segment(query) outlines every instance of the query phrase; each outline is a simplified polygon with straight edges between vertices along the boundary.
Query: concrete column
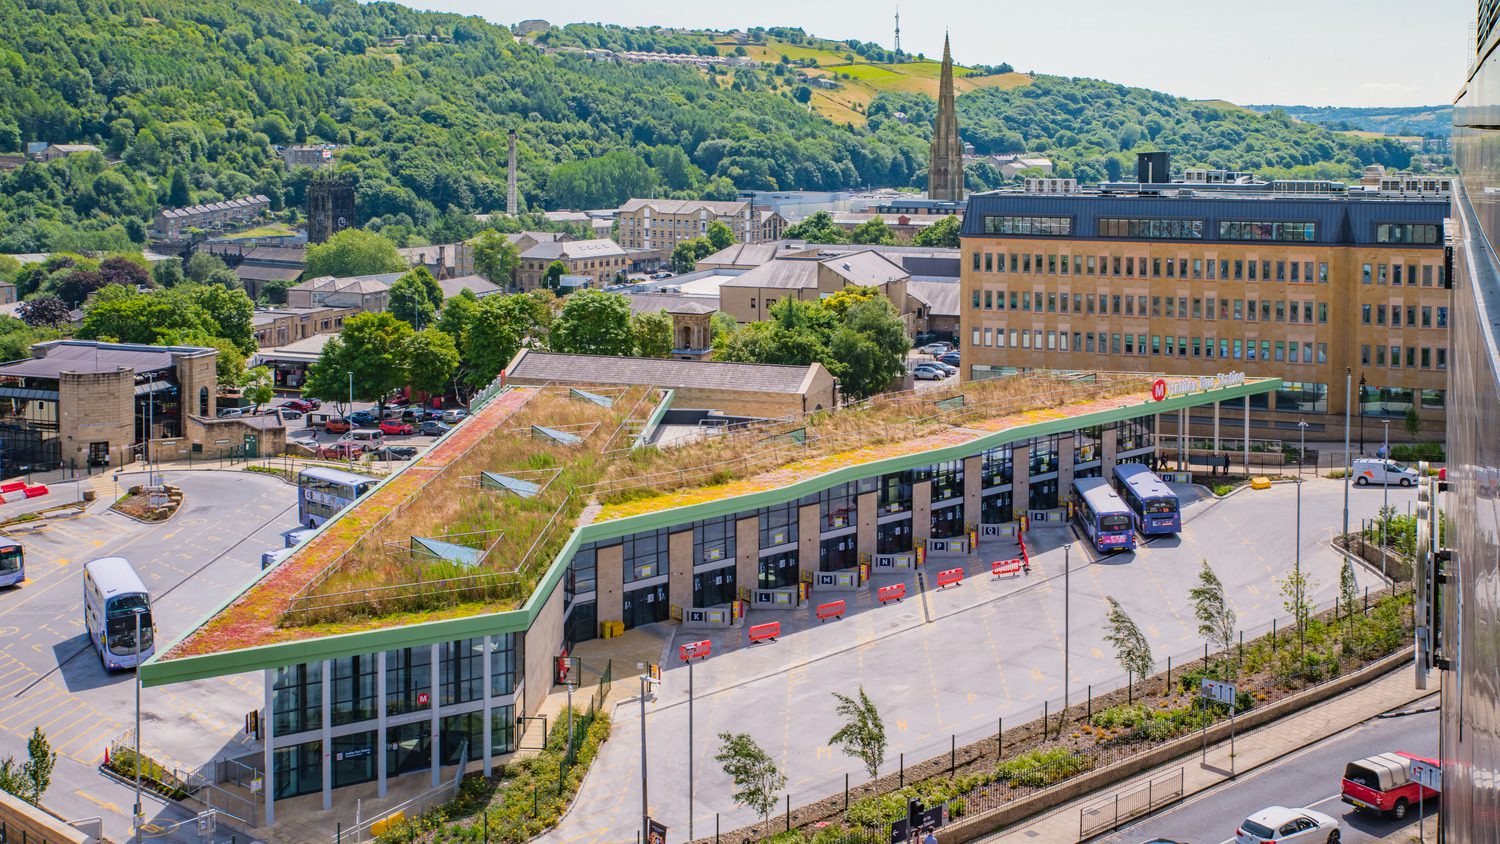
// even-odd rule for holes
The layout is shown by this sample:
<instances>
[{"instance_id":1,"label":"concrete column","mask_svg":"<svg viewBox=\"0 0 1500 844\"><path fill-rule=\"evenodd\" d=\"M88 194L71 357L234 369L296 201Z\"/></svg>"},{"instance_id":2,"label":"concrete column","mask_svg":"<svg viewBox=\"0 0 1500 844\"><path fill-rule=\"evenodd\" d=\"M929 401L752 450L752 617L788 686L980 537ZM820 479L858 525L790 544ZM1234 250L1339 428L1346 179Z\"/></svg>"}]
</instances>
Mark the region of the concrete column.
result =
<instances>
[{"instance_id":1,"label":"concrete column","mask_svg":"<svg viewBox=\"0 0 1500 844\"><path fill-rule=\"evenodd\" d=\"M332 758L331 742L332 738L331 709L331 696L333 681L332 660L324 660L321 664L321 744L322 762L321 769L322 791L322 807L325 812L332 809Z\"/></svg>"},{"instance_id":2,"label":"concrete column","mask_svg":"<svg viewBox=\"0 0 1500 844\"><path fill-rule=\"evenodd\" d=\"M983 455L974 455L963 459L964 520L966 525L979 525L982 508L982 477Z\"/></svg>"},{"instance_id":3,"label":"concrete column","mask_svg":"<svg viewBox=\"0 0 1500 844\"><path fill-rule=\"evenodd\" d=\"M431 785L436 788L441 782L440 750L441 744L439 709L440 700L439 696L441 669L441 646L435 643L430 646L431 651L430 694L431 713L430 722L430 739Z\"/></svg>"},{"instance_id":4,"label":"concrete column","mask_svg":"<svg viewBox=\"0 0 1500 844\"><path fill-rule=\"evenodd\" d=\"M869 492L858 495L856 500L857 548L860 554L874 555L876 551L877 525L877 493Z\"/></svg>"},{"instance_id":5,"label":"concrete column","mask_svg":"<svg viewBox=\"0 0 1500 844\"><path fill-rule=\"evenodd\" d=\"M1217 456L1220 449L1220 422L1221 406L1222 402L1216 401L1213 404L1213 450Z\"/></svg>"},{"instance_id":6,"label":"concrete column","mask_svg":"<svg viewBox=\"0 0 1500 844\"><path fill-rule=\"evenodd\" d=\"M377 670L376 677L377 709L377 739L375 743L377 774L377 797L384 798L387 792L388 766L387 753L387 722L388 718L387 699L387 672L386 659L388 652L383 651L375 654Z\"/></svg>"},{"instance_id":7,"label":"concrete column","mask_svg":"<svg viewBox=\"0 0 1500 844\"><path fill-rule=\"evenodd\" d=\"M491 738L492 724L491 711L492 669L490 656L492 647L491 636L487 635L481 638L483 642L482 687L483 704L482 715L482 746L479 750L483 759L483 772L486 777L491 776L492 764L490 750L492 743ZM471 748L470 758L474 753Z\"/></svg>"},{"instance_id":8,"label":"concrete column","mask_svg":"<svg viewBox=\"0 0 1500 844\"><path fill-rule=\"evenodd\" d=\"M759 526L759 515L739 518L736 523L736 578L737 588L752 590L758 589Z\"/></svg>"},{"instance_id":9,"label":"concrete column","mask_svg":"<svg viewBox=\"0 0 1500 844\"><path fill-rule=\"evenodd\" d=\"M596 614L598 622L623 621L623 547L619 544L598 548L596 559Z\"/></svg>"},{"instance_id":10,"label":"concrete column","mask_svg":"<svg viewBox=\"0 0 1500 844\"><path fill-rule=\"evenodd\" d=\"M694 606L692 581L693 575L693 534L691 530L669 534L668 547L669 590L668 599L670 605L675 605L684 611Z\"/></svg>"},{"instance_id":11,"label":"concrete column","mask_svg":"<svg viewBox=\"0 0 1500 844\"><path fill-rule=\"evenodd\" d=\"M274 787L275 780L274 769L274 747L275 729L273 705L273 691L275 679L275 669L265 669L264 718L264 752L262 793L264 797L265 825L269 827L275 824L274 806L275 802Z\"/></svg>"},{"instance_id":12,"label":"concrete column","mask_svg":"<svg viewBox=\"0 0 1500 844\"><path fill-rule=\"evenodd\" d=\"M1029 442L1013 444L1013 482L1012 503L1013 517L1017 519L1029 510L1029 480L1031 451L1032 447Z\"/></svg>"},{"instance_id":13,"label":"concrete column","mask_svg":"<svg viewBox=\"0 0 1500 844\"><path fill-rule=\"evenodd\" d=\"M1060 504L1069 499L1071 487L1074 479L1074 451L1075 443L1074 434L1059 435L1058 446L1058 496Z\"/></svg>"},{"instance_id":14,"label":"concrete column","mask_svg":"<svg viewBox=\"0 0 1500 844\"><path fill-rule=\"evenodd\" d=\"M798 550L799 580L809 578L811 573L818 570L820 562L820 542L821 524L820 505L815 503L800 506L798 516Z\"/></svg>"},{"instance_id":15,"label":"concrete column","mask_svg":"<svg viewBox=\"0 0 1500 844\"><path fill-rule=\"evenodd\" d=\"M914 542L917 547L924 547L926 539L930 537L931 527L931 481L917 481L912 484L912 529Z\"/></svg>"},{"instance_id":16,"label":"concrete column","mask_svg":"<svg viewBox=\"0 0 1500 844\"><path fill-rule=\"evenodd\" d=\"M1117 463L1117 457L1118 431L1112 427L1102 430L1100 447L1101 459L1101 476L1107 479L1111 478L1113 469Z\"/></svg>"}]
</instances>

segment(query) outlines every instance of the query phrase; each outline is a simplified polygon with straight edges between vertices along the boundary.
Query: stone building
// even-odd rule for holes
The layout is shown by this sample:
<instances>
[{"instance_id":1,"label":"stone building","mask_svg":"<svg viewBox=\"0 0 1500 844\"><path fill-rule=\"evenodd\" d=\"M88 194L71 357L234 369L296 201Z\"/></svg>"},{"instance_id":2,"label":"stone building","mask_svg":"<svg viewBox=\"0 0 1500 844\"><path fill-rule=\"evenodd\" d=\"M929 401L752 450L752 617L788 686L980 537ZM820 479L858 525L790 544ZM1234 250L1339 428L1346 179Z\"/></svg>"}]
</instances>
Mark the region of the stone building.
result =
<instances>
[{"instance_id":1,"label":"stone building","mask_svg":"<svg viewBox=\"0 0 1500 844\"><path fill-rule=\"evenodd\" d=\"M964 195L963 147L959 136L955 105L951 54L947 37L945 36L938 103L938 114L935 122L931 146L928 187L928 199L959 201Z\"/></svg>"}]
</instances>

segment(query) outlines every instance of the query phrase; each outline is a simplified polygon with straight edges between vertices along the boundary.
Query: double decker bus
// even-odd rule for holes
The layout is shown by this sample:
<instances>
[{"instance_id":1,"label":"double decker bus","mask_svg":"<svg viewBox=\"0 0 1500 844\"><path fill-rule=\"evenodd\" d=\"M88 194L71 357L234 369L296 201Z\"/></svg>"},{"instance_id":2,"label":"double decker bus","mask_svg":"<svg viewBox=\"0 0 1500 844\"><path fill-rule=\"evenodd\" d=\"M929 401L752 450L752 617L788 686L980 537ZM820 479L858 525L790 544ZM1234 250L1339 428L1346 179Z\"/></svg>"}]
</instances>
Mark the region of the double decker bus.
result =
<instances>
[{"instance_id":1,"label":"double decker bus","mask_svg":"<svg viewBox=\"0 0 1500 844\"><path fill-rule=\"evenodd\" d=\"M377 479L336 469L321 467L314 467L302 470L298 476L298 519L300 524L309 528L316 528L361 497L378 483Z\"/></svg>"},{"instance_id":2,"label":"double decker bus","mask_svg":"<svg viewBox=\"0 0 1500 844\"><path fill-rule=\"evenodd\" d=\"M1072 494L1075 519L1098 551L1102 553L1133 550L1135 539L1132 515L1119 495L1102 478L1083 478L1074 480Z\"/></svg>"},{"instance_id":3,"label":"double decker bus","mask_svg":"<svg viewBox=\"0 0 1500 844\"><path fill-rule=\"evenodd\" d=\"M136 667L154 654L154 639L155 629L149 592L129 562L124 557L106 557L91 561L84 566L84 618L87 632L106 671Z\"/></svg>"},{"instance_id":4,"label":"double decker bus","mask_svg":"<svg viewBox=\"0 0 1500 844\"><path fill-rule=\"evenodd\" d=\"M0 588L22 584L25 579L25 571L23 547L20 543L13 540L0 540Z\"/></svg>"},{"instance_id":5,"label":"double decker bus","mask_svg":"<svg viewBox=\"0 0 1500 844\"><path fill-rule=\"evenodd\" d=\"M1114 467L1114 476L1119 494L1129 508L1134 518L1136 529L1144 536L1175 534L1181 530L1180 506L1177 494L1156 474L1147 466L1136 463L1121 463Z\"/></svg>"}]
</instances>

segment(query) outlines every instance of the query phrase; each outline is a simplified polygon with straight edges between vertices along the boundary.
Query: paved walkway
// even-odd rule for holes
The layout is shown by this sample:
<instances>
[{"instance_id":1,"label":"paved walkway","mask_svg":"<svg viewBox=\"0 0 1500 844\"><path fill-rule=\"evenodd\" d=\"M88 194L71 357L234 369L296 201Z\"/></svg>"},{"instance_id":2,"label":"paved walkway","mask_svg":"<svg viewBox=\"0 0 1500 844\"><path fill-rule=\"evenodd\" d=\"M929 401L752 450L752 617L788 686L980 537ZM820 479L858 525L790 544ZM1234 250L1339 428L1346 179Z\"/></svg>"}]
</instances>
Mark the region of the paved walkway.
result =
<instances>
[{"instance_id":1,"label":"paved walkway","mask_svg":"<svg viewBox=\"0 0 1500 844\"><path fill-rule=\"evenodd\" d=\"M1297 750L1366 721L1383 712L1403 707L1432 694L1432 690L1416 690L1411 668L1404 665L1373 682L1299 713L1236 737L1234 764L1240 775L1259 766L1280 759ZM1199 754L1178 759L1117 784L1114 788L1066 803L1037 818L981 840L990 844L1032 844L1036 842L1078 841L1081 808L1124 790L1183 768L1184 799L1228 781L1231 761L1229 741L1209 747L1205 761ZM1403 841L1412 831L1406 830L1393 840Z\"/></svg>"}]
</instances>

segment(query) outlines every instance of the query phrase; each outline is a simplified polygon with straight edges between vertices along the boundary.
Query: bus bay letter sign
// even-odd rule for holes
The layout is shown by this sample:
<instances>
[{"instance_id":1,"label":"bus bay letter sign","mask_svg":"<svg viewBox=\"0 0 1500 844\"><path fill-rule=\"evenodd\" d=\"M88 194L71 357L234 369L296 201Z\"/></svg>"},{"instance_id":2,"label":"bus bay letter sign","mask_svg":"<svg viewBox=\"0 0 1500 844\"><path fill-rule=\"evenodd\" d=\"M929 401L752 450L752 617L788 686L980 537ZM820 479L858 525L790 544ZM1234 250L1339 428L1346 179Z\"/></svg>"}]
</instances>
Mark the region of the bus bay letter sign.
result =
<instances>
[{"instance_id":1,"label":"bus bay letter sign","mask_svg":"<svg viewBox=\"0 0 1500 844\"><path fill-rule=\"evenodd\" d=\"M1174 397L1191 393L1242 385L1246 379L1243 372L1232 372L1209 376L1183 378L1157 379L1152 385L1151 392L1153 401L1161 401Z\"/></svg>"}]
</instances>

